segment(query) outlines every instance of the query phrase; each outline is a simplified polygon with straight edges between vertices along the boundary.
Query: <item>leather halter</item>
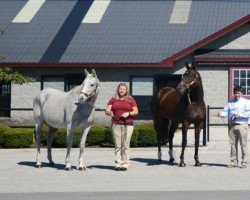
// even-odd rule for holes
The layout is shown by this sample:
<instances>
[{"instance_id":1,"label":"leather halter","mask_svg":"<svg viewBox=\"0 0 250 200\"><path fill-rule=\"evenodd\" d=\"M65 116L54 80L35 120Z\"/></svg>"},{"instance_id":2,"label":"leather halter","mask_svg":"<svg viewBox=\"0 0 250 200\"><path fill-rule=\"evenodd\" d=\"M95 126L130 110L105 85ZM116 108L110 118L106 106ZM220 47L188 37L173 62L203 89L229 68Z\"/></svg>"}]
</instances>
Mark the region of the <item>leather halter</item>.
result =
<instances>
[{"instance_id":1,"label":"leather halter","mask_svg":"<svg viewBox=\"0 0 250 200\"><path fill-rule=\"evenodd\" d=\"M190 91L190 86L194 84L197 80L198 78L198 73L197 75L196 73L195 78L191 83L187 84L185 84L182 80L179 85L182 85L186 87L189 91L187 95L188 95L188 100L189 104L193 103L191 102Z\"/></svg>"},{"instance_id":2,"label":"leather halter","mask_svg":"<svg viewBox=\"0 0 250 200\"><path fill-rule=\"evenodd\" d=\"M87 97L87 101L90 101L92 97L96 94L98 86L100 85L98 84L97 84L95 89L89 94L88 94L84 92L80 92L80 94L82 94L86 96Z\"/></svg>"},{"instance_id":3,"label":"leather halter","mask_svg":"<svg viewBox=\"0 0 250 200\"><path fill-rule=\"evenodd\" d=\"M181 80L180 85L182 85L189 89L191 85L192 85L196 82L198 78L198 73L197 75L196 73L195 78L191 83L187 84L182 81Z\"/></svg>"}]
</instances>

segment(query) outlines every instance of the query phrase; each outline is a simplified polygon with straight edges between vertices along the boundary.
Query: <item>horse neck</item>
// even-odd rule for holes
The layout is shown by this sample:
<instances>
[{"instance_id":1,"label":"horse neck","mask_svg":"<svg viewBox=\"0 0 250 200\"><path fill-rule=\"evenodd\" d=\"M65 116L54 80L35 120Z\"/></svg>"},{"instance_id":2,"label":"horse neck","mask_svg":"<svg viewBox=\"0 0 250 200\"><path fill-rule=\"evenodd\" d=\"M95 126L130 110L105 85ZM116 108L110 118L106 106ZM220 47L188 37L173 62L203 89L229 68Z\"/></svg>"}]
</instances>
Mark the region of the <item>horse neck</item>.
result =
<instances>
[{"instance_id":1,"label":"horse neck","mask_svg":"<svg viewBox=\"0 0 250 200\"><path fill-rule=\"evenodd\" d=\"M83 86L83 84L82 84L78 86L76 86L69 91L68 90L69 98L78 98L79 94L80 94Z\"/></svg>"},{"instance_id":2,"label":"horse neck","mask_svg":"<svg viewBox=\"0 0 250 200\"><path fill-rule=\"evenodd\" d=\"M190 93L191 102L192 101L196 102L200 102L204 101L204 93L203 89L202 84L198 84L200 85L197 87L192 89Z\"/></svg>"}]
</instances>

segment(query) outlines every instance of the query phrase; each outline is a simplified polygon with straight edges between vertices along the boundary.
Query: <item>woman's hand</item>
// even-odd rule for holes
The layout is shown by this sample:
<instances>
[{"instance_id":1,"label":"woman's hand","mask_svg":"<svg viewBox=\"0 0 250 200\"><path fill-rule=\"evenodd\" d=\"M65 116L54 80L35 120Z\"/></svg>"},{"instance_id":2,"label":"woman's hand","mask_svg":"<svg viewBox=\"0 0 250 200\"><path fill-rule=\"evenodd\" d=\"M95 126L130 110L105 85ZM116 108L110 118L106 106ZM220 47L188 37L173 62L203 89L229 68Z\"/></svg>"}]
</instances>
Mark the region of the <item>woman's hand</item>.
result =
<instances>
[{"instance_id":1,"label":"woman's hand","mask_svg":"<svg viewBox=\"0 0 250 200\"><path fill-rule=\"evenodd\" d=\"M123 118L127 118L130 114L129 112L124 112L126 113L123 113L121 117Z\"/></svg>"},{"instance_id":2,"label":"woman's hand","mask_svg":"<svg viewBox=\"0 0 250 200\"><path fill-rule=\"evenodd\" d=\"M109 116L113 117L113 113L114 112L105 110L105 114L108 116Z\"/></svg>"}]
</instances>

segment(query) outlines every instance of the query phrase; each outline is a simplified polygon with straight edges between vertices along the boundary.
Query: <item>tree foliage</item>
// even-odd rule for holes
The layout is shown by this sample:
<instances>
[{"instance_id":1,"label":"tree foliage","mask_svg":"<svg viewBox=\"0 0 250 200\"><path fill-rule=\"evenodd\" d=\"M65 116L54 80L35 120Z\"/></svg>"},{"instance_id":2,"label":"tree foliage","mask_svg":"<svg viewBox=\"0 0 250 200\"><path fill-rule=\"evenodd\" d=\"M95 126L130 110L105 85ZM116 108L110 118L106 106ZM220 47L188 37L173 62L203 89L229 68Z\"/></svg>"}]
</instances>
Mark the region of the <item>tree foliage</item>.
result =
<instances>
[{"instance_id":1,"label":"tree foliage","mask_svg":"<svg viewBox=\"0 0 250 200\"><path fill-rule=\"evenodd\" d=\"M12 68L6 67L1 67L0 70L0 81L5 83L6 82L11 82L17 84L22 84L28 82L34 82L34 79L27 76L25 76L22 74L18 72L13 70Z\"/></svg>"}]
</instances>

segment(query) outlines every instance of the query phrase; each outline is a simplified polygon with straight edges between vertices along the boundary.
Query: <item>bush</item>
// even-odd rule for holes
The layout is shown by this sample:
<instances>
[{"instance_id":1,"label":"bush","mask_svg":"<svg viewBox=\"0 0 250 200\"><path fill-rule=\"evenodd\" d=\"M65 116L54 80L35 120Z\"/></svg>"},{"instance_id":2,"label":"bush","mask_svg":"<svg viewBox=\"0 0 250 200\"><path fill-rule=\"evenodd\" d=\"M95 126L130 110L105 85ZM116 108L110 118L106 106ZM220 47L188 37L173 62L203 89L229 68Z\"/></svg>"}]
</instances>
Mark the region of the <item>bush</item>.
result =
<instances>
[{"instance_id":1,"label":"bush","mask_svg":"<svg viewBox=\"0 0 250 200\"><path fill-rule=\"evenodd\" d=\"M106 128L102 126L98 125L93 125L89 131L86 141L86 145L90 146L93 145L100 145L103 141L105 137L105 134ZM56 134L55 134L53 142L53 146L58 147L66 147L67 143L67 130L64 128L60 129L59 128ZM79 147L82 134L80 128L78 128L74 130L73 142L72 146L75 147Z\"/></svg>"},{"instance_id":2,"label":"bush","mask_svg":"<svg viewBox=\"0 0 250 200\"><path fill-rule=\"evenodd\" d=\"M135 127L138 129L138 143L137 141L138 146L144 147L145 146L153 146L157 145L157 138L156 133L154 129L153 124L146 124L142 125L139 125Z\"/></svg>"},{"instance_id":3,"label":"bush","mask_svg":"<svg viewBox=\"0 0 250 200\"><path fill-rule=\"evenodd\" d=\"M11 128L2 124L0 127L0 145L4 147L13 148L24 147L28 147L34 144L33 139L34 129L24 129ZM152 123L150 124L138 125L134 127L134 130L131 139L130 143L131 147L136 147L153 146L157 145L157 139L155 131ZM99 125L92 125L87 137L86 144L89 146L94 145L98 145L108 147L114 147L114 143L113 138L111 127L106 127ZM53 147L66 147L67 140L66 133L66 129L61 127L54 136ZM79 147L81 136L81 132L79 128L75 130L73 141L73 147ZM47 135L49 130L48 126L44 126L41 137L41 141L42 145L47 145Z\"/></svg>"},{"instance_id":4,"label":"bush","mask_svg":"<svg viewBox=\"0 0 250 200\"><path fill-rule=\"evenodd\" d=\"M99 145L104 141L106 132L106 128L102 126L98 125L93 125L90 130L88 134L86 143L88 146L95 145Z\"/></svg>"},{"instance_id":5,"label":"bush","mask_svg":"<svg viewBox=\"0 0 250 200\"><path fill-rule=\"evenodd\" d=\"M3 137L4 133L12 129L6 125L0 125L0 147L3 143Z\"/></svg>"},{"instance_id":6,"label":"bush","mask_svg":"<svg viewBox=\"0 0 250 200\"><path fill-rule=\"evenodd\" d=\"M33 137L34 133L32 129L18 128L14 128L10 129L3 134L3 147L10 148L15 148L30 147L33 143Z\"/></svg>"},{"instance_id":7,"label":"bush","mask_svg":"<svg viewBox=\"0 0 250 200\"><path fill-rule=\"evenodd\" d=\"M66 140L67 142L66 130L65 128L61 128L60 130L59 128L54 136L53 143L53 147L66 147L66 142L67 144Z\"/></svg>"},{"instance_id":8,"label":"bush","mask_svg":"<svg viewBox=\"0 0 250 200\"><path fill-rule=\"evenodd\" d=\"M110 147L110 146L114 147L114 142L113 138L112 131L111 127L105 127L105 134L103 142L102 141L101 146L103 146Z\"/></svg>"}]
</instances>

